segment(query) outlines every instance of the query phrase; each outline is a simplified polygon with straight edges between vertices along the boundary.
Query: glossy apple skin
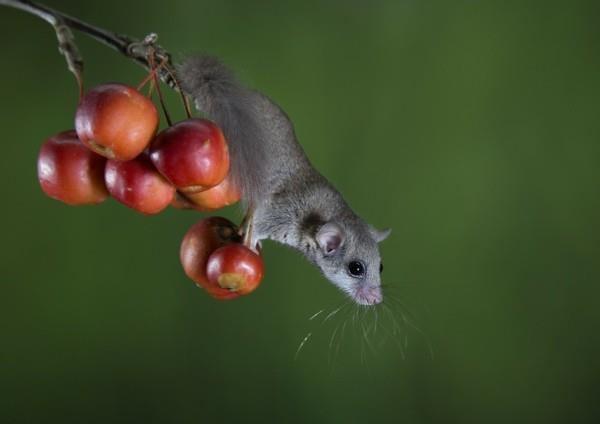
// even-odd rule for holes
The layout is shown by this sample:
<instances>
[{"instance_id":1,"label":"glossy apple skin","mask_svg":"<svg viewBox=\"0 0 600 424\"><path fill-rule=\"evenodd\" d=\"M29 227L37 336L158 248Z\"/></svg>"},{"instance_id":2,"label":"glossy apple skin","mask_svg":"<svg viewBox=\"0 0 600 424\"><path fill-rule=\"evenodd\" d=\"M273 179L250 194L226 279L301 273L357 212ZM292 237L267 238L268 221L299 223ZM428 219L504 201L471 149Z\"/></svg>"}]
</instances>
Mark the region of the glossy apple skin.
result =
<instances>
[{"instance_id":1,"label":"glossy apple skin","mask_svg":"<svg viewBox=\"0 0 600 424\"><path fill-rule=\"evenodd\" d=\"M209 217L198 222L188 230L183 239L180 250L180 258L185 274L199 286L203 288L212 296L218 299L225 300L230 300L239 297L239 293L229 291L209 282L206 272L207 263L210 255L219 248L226 245L239 242L240 238L237 233L239 229L230 221L221 217Z\"/></svg>"},{"instance_id":2,"label":"glossy apple skin","mask_svg":"<svg viewBox=\"0 0 600 424\"><path fill-rule=\"evenodd\" d=\"M148 215L159 213L172 202L176 189L157 171L148 157L143 154L134 159L126 161L107 160L105 172L105 182L109 192L116 200L131 208Z\"/></svg>"},{"instance_id":3,"label":"glossy apple skin","mask_svg":"<svg viewBox=\"0 0 600 424\"><path fill-rule=\"evenodd\" d=\"M55 135L46 140L40 150L37 163L38 177L42 190L50 197L71 205L97 204L105 200L108 194L104 181L105 158L93 152L81 143L74 130L70 130Z\"/></svg>"},{"instance_id":4,"label":"glossy apple skin","mask_svg":"<svg viewBox=\"0 0 600 424\"><path fill-rule=\"evenodd\" d=\"M192 118L179 122L159 133L152 143L150 150L150 156L157 169L179 190L185 193L197 192L205 190L218 184L226 177L229 169L229 153L223 134L218 126L209 120Z\"/></svg>"},{"instance_id":5,"label":"glossy apple skin","mask_svg":"<svg viewBox=\"0 0 600 424\"><path fill-rule=\"evenodd\" d=\"M97 153L110 159L125 160L131 160L140 154L149 144L155 135L159 122L158 112L152 101L133 88L122 84L113 83L98 86L88 91L81 100L75 115L75 127L79 138L84 144Z\"/></svg>"},{"instance_id":6,"label":"glossy apple skin","mask_svg":"<svg viewBox=\"0 0 600 424\"><path fill-rule=\"evenodd\" d=\"M202 192L194 193L188 193L186 196L196 209L203 211L213 211L233 204L239 201L241 197L241 193L228 175L222 182L215 186Z\"/></svg>"},{"instance_id":7,"label":"glossy apple skin","mask_svg":"<svg viewBox=\"0 0 600 424\"><path fill-rule=\"evenodd\" d=\"M256 289L260 283L264 274L264 266L262 258L257 254L242 244L229 244L215 250L209 257L206 270L206 274L210 283L219 287L225 288L233 292L242 295L248 294Z\"/></svg>"}]
</instances>

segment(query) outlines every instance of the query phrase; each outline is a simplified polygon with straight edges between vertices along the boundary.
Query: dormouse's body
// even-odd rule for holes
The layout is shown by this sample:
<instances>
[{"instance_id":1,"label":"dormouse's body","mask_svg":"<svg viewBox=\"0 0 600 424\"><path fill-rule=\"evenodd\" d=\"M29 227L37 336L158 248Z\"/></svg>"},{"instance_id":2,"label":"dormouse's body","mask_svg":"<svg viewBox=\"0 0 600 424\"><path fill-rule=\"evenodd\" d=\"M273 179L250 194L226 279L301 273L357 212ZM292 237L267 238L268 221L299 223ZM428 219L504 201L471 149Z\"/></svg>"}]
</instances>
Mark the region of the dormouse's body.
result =
<instances>
[{"instance_id":1,"label":"dormouse's body","mask_svg":"<svg viewBox=\"0 0 600 424\"><path fill-rule=\"evenodd\" d=\"M231 176L241 189L243 199L248 208L249 226L253 243L269 239L288 245L300 251L312 262L320 268L326 277L360 304L370 305L382 302L380 273L382 268L378 245L390 232L375 230L354 213L340 194L311 164L296 138L292 122L281 108L263 94L241 86L226 67L214 57L201 56L188 58L177 68L183 89L194 101L198 109L221 127L229 144L231 159Z\"/></svg>"}]
</instances>

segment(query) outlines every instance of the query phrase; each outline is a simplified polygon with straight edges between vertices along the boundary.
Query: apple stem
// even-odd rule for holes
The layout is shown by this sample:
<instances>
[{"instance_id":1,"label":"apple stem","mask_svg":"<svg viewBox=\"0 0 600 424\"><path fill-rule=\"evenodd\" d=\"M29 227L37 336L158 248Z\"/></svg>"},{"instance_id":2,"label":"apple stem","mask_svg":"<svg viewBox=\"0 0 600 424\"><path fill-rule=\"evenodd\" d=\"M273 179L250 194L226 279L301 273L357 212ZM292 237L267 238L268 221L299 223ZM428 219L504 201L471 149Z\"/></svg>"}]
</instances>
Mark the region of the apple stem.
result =
<instances>
[{"instance_id":1,"label":"apple stem","mask_svg":"<svg viewBox=\"0 0 600 424\"><path fill-rule=\"evenodd\" d=\"M171 76L178 92L180 94L185 111L187 117L189 120L192 116L191 109L189 101L189 99L185 93L181 89L178 80L172 71L168 68L166 70Z\"/></svg>"},{"instance_id":2,"label":"apple stem","mask_svg":"<svg viewBox=\"0 0 600 424\"><path fill-rule=\"evenodd\" d=\"M153 80L153 85L156 89L158 95L162 110L164 114L166 120L169 127L172 126L172 121L168 112L160 87L160 81L155 71L161 66L155 67L154 55L155 53L152 46L149 51L148 61L149 61L151 68L150 74ZM150 35L146 39L150 43L152 43Z\"/></svg>"},{"instance_id":3,"label":"apple stem","mask_svg":"<svg viewBox=\"0 0 600 424\"><path fill-rule=\"evenodd\" d=\"M78 103L81 103L81 101L84 95L84 91L83 76L82 74L76 74L75 76L77 81L78 89Z\"/></svg>"},{"instance_id":4,"label":"apple stem","mask_svg":"<svg viewBox=\"0 0 600 424\"><path fill-rule=\"evenodd\" d=\"M147 97L151 100L154 92L155 87L155 83L154 79L151 79L150 84L148 88Z\"/></svg>"},{"instance_id":5,"label":"apple stem","mask_svg":"<svg viewBox=\"0 0 600 424\"><path fill-rule=\"evenodd\" d=\"M156 76L157 71L163 67L167 62L167 58L163 58L161 62L156 68L151 70L145 78L138 84L137 89L139 92L148 82L152 81L154 83Z\"/></svg>"},{"instance_id":6,"label":"apple stem","mask_svg":"<svg viewBox=\"0 0 600 424\"><path fill-rule=\"evenodd\" d=\"M180 92L183 102L187 118L190 119L192 116L190 104L188 96L180 90L179 92Z\"/></svg>"}]
</instances>

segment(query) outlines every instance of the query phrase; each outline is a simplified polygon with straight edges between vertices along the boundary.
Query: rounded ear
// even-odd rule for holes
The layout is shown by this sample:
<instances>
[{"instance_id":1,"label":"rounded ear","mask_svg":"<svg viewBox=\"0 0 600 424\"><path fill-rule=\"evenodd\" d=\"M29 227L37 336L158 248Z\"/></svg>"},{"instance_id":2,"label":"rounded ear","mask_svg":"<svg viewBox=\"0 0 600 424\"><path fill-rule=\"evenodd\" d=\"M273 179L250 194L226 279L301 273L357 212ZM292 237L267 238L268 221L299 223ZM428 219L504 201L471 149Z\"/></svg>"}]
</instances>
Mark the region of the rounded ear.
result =
<instances>
[{"instance_id":1,"label":"rounded ear","mask_svg":"<svg viewBox=\"0 0 600 424\"><path fill-rule=\"evenodd\" d=\"M318 245L325 255L328 256L332 255L337 252L339 248L343 245L345 238L344 232L340 226L329 221L320 227L315 237Z\"/></svg>"},{"instance_id":2,"label":"rounded ear","mask_svg":"<svg viewBox=\"0 0 600 424\"><path fill-rule=\"evenodd\" d=\"M370 230L373 237L377 243L379 243L385 240L391 233L391 228L387 228L382 230L379 230L373 227L370 227Z\"/></svg>"}]
</instances>

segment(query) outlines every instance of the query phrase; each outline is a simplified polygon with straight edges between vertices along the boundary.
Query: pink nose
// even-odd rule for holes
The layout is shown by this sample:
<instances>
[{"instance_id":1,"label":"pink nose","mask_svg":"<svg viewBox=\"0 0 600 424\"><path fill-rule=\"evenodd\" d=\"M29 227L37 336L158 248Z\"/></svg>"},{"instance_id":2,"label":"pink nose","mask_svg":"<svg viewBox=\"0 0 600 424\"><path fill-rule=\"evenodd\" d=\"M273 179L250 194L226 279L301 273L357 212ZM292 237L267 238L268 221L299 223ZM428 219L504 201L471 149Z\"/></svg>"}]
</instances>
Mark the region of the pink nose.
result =
<instances>
[{"instance_id":1,"label":"pink nose","mask_svg":"<svg viewBox=\"0 0 600 424\"><path fill-rule=\"evenodd\" d=\"M363 286L357 290L354 298L356 302L362 305L375 305L381 303L383 299L383 295L380 286Z\"/></svg>"}]
</instances>

